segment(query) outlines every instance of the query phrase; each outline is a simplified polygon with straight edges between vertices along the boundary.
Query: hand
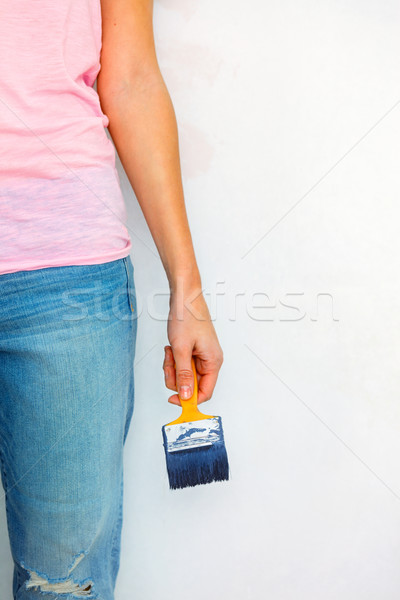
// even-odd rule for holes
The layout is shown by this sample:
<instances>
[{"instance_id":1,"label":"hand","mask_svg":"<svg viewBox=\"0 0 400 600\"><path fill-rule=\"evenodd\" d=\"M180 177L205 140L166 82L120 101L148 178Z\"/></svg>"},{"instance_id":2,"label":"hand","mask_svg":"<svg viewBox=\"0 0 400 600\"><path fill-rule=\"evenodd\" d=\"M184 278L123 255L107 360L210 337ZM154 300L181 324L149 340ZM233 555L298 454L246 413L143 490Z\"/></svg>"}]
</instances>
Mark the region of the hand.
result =
<instances>
[{"instance_id":1,"label":"hand","mask_svg":"<svg viewBox=\"0 0 400 600\"><path fill-rule=\"evenodd\" d=\"M165 346L165 355L163 365L166 388L178 392L183 399L193 396L194 380L191 364L192 354L195 362L198 384L198 405L211 398L223 360L223 354L204 298L201 292L193 300L178 301L177 294L172 293L170 299L170 307L167 331L171 346ZM169 397L168 402L180 406L181 402L177 393ZM176 362L176 371L174 366Z\"/></svg>"}]
</instances>

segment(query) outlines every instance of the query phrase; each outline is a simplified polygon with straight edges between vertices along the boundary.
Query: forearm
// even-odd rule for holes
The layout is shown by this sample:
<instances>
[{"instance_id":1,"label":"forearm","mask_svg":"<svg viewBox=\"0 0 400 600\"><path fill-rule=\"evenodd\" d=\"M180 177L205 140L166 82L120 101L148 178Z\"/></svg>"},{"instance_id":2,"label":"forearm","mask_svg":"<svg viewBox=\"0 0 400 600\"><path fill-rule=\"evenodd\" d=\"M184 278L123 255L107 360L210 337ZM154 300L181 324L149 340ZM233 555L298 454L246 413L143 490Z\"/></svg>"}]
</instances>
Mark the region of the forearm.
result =
<instances>
[{"instance_id":1,"label":"forearm","mask_svg":"<svg viewBox=\"0 0 400 600\"><path fill-rule=\"evenodd\" d=\"M201 290L201 280L196 261L186 212L181 175L177 125L173 105L158 65L153 36L153 0L101 0L102 29L101 67L97 81L97 89L103 111L109 118L109 130L126 173L138 200L160 255L171 289L167 331L170 346L165 347L164 371L166 386L175 392L169 399L170 403L181 404L180 398L190 397L193 389L193 376L191 358L195 357L198 380L198 405L211 397L223 357L207 305Z\"/></svg>"},{"instance_id":2,"label":"forearm","mask_svg":"<svg viewBox=\"0 0 400 600\"><path fill-rule=\"evenodd\" d=\"M167 276L171 290L184 283L187 289L201 288L201 280L196 261L185 205L180 164L177 124L174 110L170 96L162 77L155 75L126 86L117 94L101 94L100 99L103 110L109 119L109 130L125 171L137 198L157 248Z\"/></svg>"}]
</instances>

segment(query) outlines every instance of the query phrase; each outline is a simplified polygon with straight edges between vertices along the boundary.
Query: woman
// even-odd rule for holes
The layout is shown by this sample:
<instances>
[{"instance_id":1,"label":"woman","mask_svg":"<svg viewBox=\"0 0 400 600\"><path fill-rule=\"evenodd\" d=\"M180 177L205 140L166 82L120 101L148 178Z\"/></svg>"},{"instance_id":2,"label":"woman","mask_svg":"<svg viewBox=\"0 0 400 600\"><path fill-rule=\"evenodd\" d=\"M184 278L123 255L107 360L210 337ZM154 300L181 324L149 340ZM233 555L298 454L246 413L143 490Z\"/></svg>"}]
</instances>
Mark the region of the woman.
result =
<instances>
[{"instance_id":1,"label":"woman","mask_svg":"<svg viewBox=\"0 0 400 600\"><path fill-rule=\"evenodd\" d=\"M177 128L173 107L156 59L152 26L152 0L21 0L9 3L0 0L0 127L0 291L0 456L9 535L14 565L13 593L15 599L63 597L67 600L81 596L112 600L119 563L123 484L122 455L134 405L134 356L137 330L136 303L130 234L125 224L126 213L115 165L115 148L104 131L107 126L150 229L168 278L171 295L163 371L167 388L175 392L168 400L176 405L193 394L192 355L195 359L199 380L199 404L211 398L222 361L222 353L203 295L185 209L179 161ZM97 92L92 88L98 74Z\"/></svg>"}]
</instances>

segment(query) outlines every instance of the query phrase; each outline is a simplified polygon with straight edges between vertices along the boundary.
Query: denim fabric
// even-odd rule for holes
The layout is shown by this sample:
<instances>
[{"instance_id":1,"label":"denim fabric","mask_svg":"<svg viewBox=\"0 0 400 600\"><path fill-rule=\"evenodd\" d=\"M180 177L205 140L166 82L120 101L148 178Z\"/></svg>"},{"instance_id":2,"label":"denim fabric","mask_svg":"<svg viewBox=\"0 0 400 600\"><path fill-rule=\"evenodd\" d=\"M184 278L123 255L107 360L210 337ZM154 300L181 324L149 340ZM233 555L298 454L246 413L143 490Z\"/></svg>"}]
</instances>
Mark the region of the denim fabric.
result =
<instances>
[{"instance_id":1,"label":"denim fabric","mask_svg":"<svg viewBox=\"0 0 400 600\"><path fill-rule=\"evenodd\" d=\"M15 567L12 585L15 600L43 600L80 598L112 600L119 564L122 520L123 478L123 449L134 407L134 362L137 328L137 311L133 265L129 257L95 265L65 266L4 274L0 276L0 463L6 506L9 540Z\"/></svg>"}]
</instances>

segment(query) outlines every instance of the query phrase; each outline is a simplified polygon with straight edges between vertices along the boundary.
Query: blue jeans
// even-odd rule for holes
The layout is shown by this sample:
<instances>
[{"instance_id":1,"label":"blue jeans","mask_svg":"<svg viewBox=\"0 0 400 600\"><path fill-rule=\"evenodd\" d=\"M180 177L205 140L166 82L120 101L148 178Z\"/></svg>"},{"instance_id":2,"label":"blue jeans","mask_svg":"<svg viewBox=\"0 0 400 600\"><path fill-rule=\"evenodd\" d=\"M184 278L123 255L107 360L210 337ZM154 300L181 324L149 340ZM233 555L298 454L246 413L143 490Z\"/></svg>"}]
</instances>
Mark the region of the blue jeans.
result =
<instances>
[{"instance_id":1,"label":"blue jeans","mask_svg":"<svg viewBox=\"0 0 400 600\"><path fill-rule=\"evenodd\" d=\"M5 498L9 539L14 564L13 591L15 600L75 599L81 597L102 600L112 600L119 565L123 491L123 449L134 407L134 362L137 328L137 311L133 265L129 257L97 265L53 267L0 275L0 453L1 475Z\"/></svg>"}]
</instances>

